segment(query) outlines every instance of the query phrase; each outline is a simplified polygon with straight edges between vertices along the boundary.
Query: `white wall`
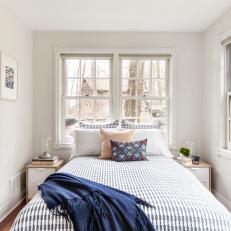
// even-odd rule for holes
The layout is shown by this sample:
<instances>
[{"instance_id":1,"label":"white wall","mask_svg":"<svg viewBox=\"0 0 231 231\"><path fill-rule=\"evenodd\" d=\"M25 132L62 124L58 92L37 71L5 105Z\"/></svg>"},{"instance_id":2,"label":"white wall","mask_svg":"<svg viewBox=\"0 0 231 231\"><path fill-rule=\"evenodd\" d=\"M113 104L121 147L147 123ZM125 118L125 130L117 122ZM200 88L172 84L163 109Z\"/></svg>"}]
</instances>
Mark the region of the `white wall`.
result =
<instances>
[{"instance_id":1,"label":"white wall","mask_svg":"<svg viewBox=\"0 0 231 231\"><path fill-rule=\"evenodd\" d=\"M32 150L32 117L33 90L32 69L33 61L32 63L33 55L32 56L33 48L33 34L13 16L4 9L0 7L0 51L14 58L18 61L18 96L17 101L0 100L0 179L1 183L0 194L0 221L6 213L18 202L21 197L25 188L19 189L19 187L15 188L14 196L12 196L9 187L9 179L15 176L23 170L26 164L31 160Z\"/></svg>"},{"instance_id":2,"label":"white wall","mask_svg":"<svg viewBox=\"0 0 231 231\"><path fill-rule=\"evenodd\" d=\"M231 10L230 10L219 19L204 32L203 37L204 55L204 59L203 92L203 114L202 121L203 141L202 143L203 157L212 164L212 177L213 181L212 188L215 190L216 194L227 206L231 211L231 185L230 181L231 171L231 159L226 159L218 156L217 149L217 141L219 137L218 124L219 122L217 118L220 112L219 112L217 103L218 91L219 86L218 85L220 77L221 79L220 70L220 61L221 57L220 38L221 34L225 32L229 29L231 29Z\"/></svg>"},{"instance_id":3,"label":"white wall","mask_svg":"<svg viewBox=\"0 0 231 231\"><path fill-rule=\"evenodd\" d=\"M195 139L199 151L200 151L201 133L201 110L202 106L201 83L202 58L201 54L202 50L202 33L146 33L104 32L100 33L94 32L34 32L34 83L35 89L34 106L34 135L35 153L38 153L38 145L39 137L45 135L53 136L54 96L54 48L143 48L174 47L176 52L176 74L173 78L176 86L176 105L173 106L176 113L176 141L177 145L182 145L188 139ZM65 150L62 156L65 157Z\"/></svg>"}]
</instances>

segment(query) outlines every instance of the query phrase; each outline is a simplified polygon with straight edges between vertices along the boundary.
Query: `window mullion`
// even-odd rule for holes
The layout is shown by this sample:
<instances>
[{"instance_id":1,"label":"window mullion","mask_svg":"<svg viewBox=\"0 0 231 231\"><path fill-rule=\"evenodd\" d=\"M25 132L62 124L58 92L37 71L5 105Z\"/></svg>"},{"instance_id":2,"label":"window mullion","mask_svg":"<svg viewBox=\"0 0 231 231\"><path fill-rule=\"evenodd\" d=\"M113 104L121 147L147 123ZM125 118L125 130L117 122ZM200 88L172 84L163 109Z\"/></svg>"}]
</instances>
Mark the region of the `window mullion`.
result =
<instances>
[{"instance_id":1,"label":"window mullion","mask_svg":"<svg viewBox=\"0 0 231 231\"><path fill-rule=\"evenodd\" d=\"M150 74L149 78L150 76L149 85L149 96L151 94L152 86L152 74L153 64L151 59L150 63L151 61L150 68Z\"/></svg>"},{"instance_id":2,"label":"window mullion","mask_svg":"<svg viewBox=\"0 0 231 231\"><path fill-rule=\"evenodd\" d=\"M94 93L93 97L94 97L93 101L93 105L94 109L93 107L94 114L96 114L96 100L94 96L97 96L96 81L96 60L94 60L92 69L93 71L92 76L93 74L92 78L93 76L93 89L94 87L93 95Z\"/></svg>"},{"instance_id":3,"label":"window mullion","mask_svg":"<svg viewBox=\"0 0 231 231\"><path fill-rule=\"evenodd\" d=\"M92 68L93 72L92 74L93 74L92 78L93 76L93 80L94 84L93 82L94 92L94 96L98 95L97 94L96 83L96 60L94 60L94 62L92 63L94 63Z\"/></svg>"}]
</instances>

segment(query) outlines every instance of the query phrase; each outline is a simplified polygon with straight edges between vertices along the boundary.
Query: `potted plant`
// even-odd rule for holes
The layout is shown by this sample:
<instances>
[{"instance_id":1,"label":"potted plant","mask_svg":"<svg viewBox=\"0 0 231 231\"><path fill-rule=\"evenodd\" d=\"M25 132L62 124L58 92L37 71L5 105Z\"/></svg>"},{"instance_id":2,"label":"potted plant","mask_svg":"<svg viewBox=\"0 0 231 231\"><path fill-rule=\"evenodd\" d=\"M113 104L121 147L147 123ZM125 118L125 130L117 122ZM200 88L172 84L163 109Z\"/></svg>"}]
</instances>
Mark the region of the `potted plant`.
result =
<instances>
[{"instance_id":1,"label":"potted plant","mask_svg":"<svg viewBox=\"0 0 231 231\"><path fill-rule=\"evenodd\" d=\"M189 149L185 147L181 147L180 150L179 150L182 157L182 160L185 161L189 160L190 154L190 149Z\"/></svg>"}]
</instances>

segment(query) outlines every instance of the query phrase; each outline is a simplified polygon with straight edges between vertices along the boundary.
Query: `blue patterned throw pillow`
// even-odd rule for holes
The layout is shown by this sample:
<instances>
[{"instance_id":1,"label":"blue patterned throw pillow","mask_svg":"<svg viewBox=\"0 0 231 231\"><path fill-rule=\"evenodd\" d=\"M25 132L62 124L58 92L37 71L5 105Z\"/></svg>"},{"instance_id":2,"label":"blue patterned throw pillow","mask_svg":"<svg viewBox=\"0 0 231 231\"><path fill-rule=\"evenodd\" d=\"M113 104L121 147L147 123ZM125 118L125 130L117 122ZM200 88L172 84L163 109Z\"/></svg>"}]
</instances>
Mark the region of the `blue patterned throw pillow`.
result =
<instances>
[{"instance_id":1,"label":"blue patterned throw pillow","mask_svg":"<svg viewBox=\"0 0 231 231\"><path fill-rule=\"evenodd\" d=\"M136 161L147 160L146 157L146 151L147 143L147 139L143 139L145 140L141 140L132 142L122 143L124 142L112 141L111 139L112 155L112 160L119 161Z\"/></svg>"}]
</instances>

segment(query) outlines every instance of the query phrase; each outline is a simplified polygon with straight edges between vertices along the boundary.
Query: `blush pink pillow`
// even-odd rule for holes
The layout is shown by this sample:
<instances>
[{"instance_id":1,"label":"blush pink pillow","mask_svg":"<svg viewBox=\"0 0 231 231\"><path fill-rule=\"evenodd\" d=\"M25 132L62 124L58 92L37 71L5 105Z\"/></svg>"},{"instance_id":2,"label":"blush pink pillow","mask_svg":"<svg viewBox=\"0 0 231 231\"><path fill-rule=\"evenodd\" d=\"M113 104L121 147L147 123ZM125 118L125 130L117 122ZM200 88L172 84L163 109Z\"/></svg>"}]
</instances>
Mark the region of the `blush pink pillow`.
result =
<instances>
[{"instance_id":1,"label":"blush pink pillow","mask_svg":"<svg viewBox=\"0 0 231 231\"><path fill-rule=\"evenodd\" d=\"M113 131L103 129L101 129L101 154L100 159L112 159L112 155L111 142L109 141L117 141L125 143L126 142L132 142L133 140L134 130Z\"/></svg>"}]
</instances>

